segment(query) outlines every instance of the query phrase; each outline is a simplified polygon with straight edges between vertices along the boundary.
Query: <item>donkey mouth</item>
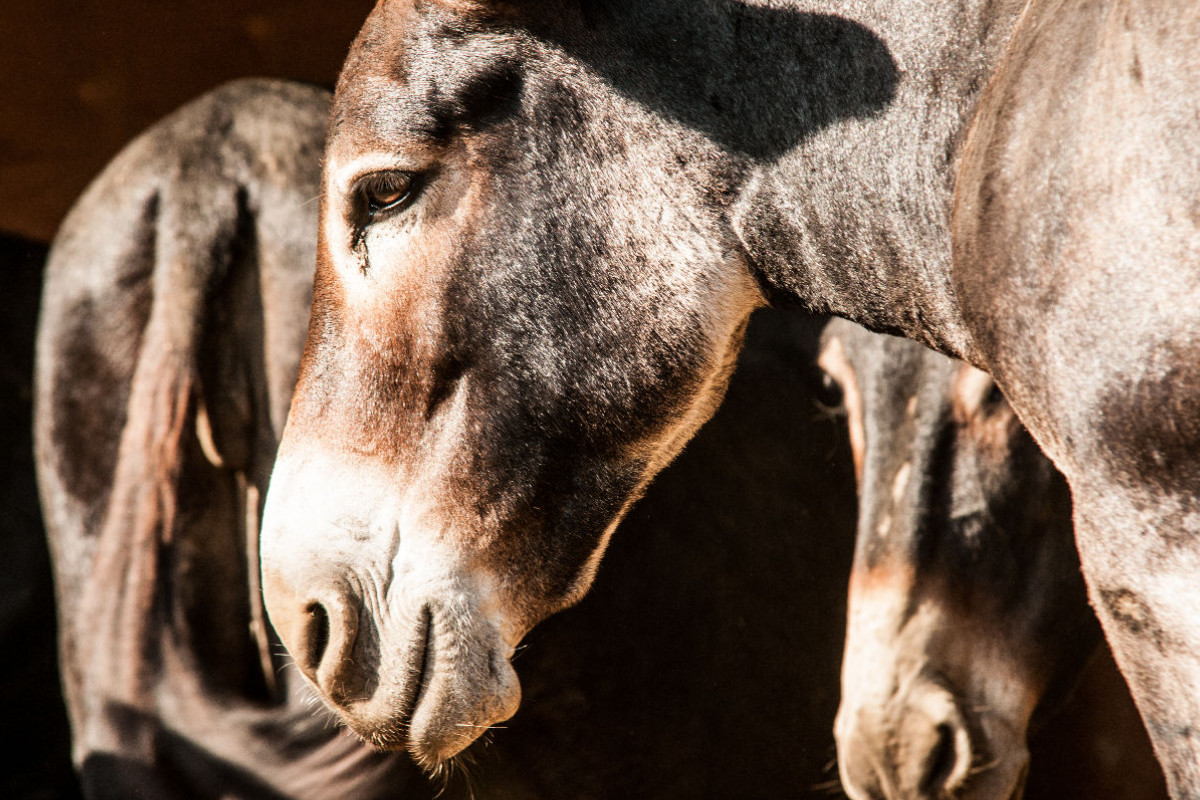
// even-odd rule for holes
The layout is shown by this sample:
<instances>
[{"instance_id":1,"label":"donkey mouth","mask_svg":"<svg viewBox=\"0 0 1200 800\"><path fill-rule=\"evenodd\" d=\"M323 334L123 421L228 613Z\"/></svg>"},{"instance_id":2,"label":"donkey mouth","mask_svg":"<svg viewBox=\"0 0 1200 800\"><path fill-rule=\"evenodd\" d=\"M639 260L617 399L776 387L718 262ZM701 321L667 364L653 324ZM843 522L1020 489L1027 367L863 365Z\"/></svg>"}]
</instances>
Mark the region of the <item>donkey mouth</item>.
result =
<instances>
[{"instance_id":1,"label":"donkey mouth","mask_svg":"<svg viewBox=\"0 0 1200 800\"><path fill-rule=\"evenodd\" d=\"M491 726L512 716L520 703L520 684L509 660L510 653L503 648L494 629L483 620L465 629L454 627L462 621L440 618L435 605L426 606L407 634L407 644L393 651L397 657L384 663L378 687L369 697L339 707L340 715L349 728L378 751L406 751L419 766L431 771L469 746Z\"/></svg>"},{"instance_id":2,"label":"donkey mouth","mask_svg":"<svg viewBox=\"0 0 1200 800\"><path fill-rule=\"evenodd\" d=\"M405 677L397 694L386 693L382 696L376 695L344 710L343 716L349 727L372 746L380 751L401 751L411 748L412 720L426 692L433 671L432 658L434 628L431 610L426 606L422 610L409 642L402 650L401 673Z\"/></svg>"},{"instance_id":3,"label":"donkey mouth","mask_svg":"<svg viewBox=\"0 0 1200 800\"><path fill-rule=\"evenodd\" d=\"M431 678L432 666L433 639L435 632L432 615L429 607L425 606L422 610L420 624L414 634L411 645L407 649L406 672L414 678L407 683L398 708L397 725L404 732L411 732L413 717L423 698Z\"/></svg>"}]
</instances>

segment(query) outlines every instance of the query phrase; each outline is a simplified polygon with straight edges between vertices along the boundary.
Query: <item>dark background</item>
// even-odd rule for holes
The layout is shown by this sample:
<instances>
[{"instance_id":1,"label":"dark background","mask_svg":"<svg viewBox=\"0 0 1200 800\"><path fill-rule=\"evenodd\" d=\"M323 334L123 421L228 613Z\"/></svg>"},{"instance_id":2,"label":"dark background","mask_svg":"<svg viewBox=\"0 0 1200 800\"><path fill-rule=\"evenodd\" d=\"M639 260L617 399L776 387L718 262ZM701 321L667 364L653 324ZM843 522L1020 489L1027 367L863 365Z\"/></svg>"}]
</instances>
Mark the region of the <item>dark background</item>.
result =
<instances>
[{"instance_id":1,"label":"dark background","mask_svg":"<svg viewBox=\"0 0 1200 800\"><path fill-rule=\"evenodd\" d=\"M176 0L2 0L0 10L0 229L47 241L76 197L112 156L136 134L184 102L229 79L246 76L286 77L331 87L354 35L373 4L371 0Z\"/></svg>"}]
</instances>

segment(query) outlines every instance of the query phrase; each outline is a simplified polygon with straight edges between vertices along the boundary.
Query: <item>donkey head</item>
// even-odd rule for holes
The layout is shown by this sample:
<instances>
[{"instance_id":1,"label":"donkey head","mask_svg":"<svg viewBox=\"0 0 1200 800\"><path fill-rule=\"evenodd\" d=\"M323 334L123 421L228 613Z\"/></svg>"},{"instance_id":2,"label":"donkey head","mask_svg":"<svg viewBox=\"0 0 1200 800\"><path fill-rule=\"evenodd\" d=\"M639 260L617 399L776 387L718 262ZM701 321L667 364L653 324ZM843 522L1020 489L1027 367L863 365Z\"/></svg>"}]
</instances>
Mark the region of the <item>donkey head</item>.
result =
<instances>
[{"instance_id":1,"label":"donkey head","mask_svg":"<svg viewBox=\"0 0 1200 800\"><path fill-rule=\"evenodd\" d=\"M1069 687L1100 639L1087 602L1073 543L1069 496L1065 482L1044 457L987 374L905 340L875 334L837 319L827 329L820 363L842 385L860 483L859 532L849 598L849 623L843 668L843 695L836 728L843 783L853 798L1006 798L1019 796L1027 760L1026 733L1034 707Z\"/></svg>"},{"instance_id":2,"label":"donkey head","mask_svg":"<svg viewBox=\"0 0 1200 800\"><path fill-rule=\"evenodd\" d=\"M379 4L353 48L337 91L326 156L314 303L307 348L268 498L261 545L265 597L271 619L298 666L351 728L381 748L404 748L429 767L449 758L518 707L519 685L509 660L526 630L586 592L613 527L648 480L673 457L719 402L747 319L762 297L724 221L718 155L706 140L624 98L555 39L585 38L585 20L564 10L545 11L555 37L531 32L527 19L537 5L394 1Z\"/></svg>"}]
</instances>

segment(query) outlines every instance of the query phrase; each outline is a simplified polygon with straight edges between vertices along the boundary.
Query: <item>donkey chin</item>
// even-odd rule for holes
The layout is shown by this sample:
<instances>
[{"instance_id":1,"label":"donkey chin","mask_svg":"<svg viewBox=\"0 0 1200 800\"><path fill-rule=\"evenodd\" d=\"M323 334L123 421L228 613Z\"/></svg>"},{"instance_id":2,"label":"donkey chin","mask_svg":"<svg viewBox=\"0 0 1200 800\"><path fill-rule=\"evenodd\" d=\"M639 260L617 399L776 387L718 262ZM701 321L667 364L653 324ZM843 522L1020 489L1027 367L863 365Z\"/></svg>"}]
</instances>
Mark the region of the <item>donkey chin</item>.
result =
<instances>
[{"instance_id":1,"label":"donkey chin","mask_svg":"<svg viewBox=\"0 0 1200 800\"><path fill-rule=\"evenodd\" d=\"M315 686L320 695L350 729L379 750L406 750L423 769L434 770L466 748L492 725L508 719L517 711L521 696L518 679L509 661L514 650L469 591L405 592L404 610L392 614L368 609L371 601L338 581L318 582L306 580L303 595L294 590L295 583L268 569L264 573L264 597L271 620L301 673ZM425 600L414 600L413 594L426 594Z\"/></svg>"}]
</instances>

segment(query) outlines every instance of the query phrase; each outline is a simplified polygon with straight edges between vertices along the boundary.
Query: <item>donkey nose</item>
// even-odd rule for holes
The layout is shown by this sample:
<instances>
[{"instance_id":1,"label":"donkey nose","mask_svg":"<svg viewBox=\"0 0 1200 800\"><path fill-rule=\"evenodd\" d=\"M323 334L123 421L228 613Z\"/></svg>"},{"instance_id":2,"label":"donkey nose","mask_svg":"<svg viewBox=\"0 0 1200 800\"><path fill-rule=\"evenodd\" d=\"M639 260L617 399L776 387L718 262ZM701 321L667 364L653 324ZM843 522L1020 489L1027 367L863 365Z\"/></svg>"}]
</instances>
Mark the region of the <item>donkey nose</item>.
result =
<instances>
[{"instance_id":1,"label":"donkey nose","mask_svg":"<svg viewBox=\"0 0 1200 800\"><path fill-rule=\"evenodd\" d=\"M954 796L967 779L975 756L969 732L951 695L938 687L929 687L902 698L896 698L880 713L853 713L838 729L838 748L843 782L848 794L856 800L897 800L936 799Z\"/></svg>"},{"instance_id":2,"label":"donkey nose","mask_svg":"<svg viewBox=\"0 0 1200 800\"><path fill-rule=\"evenodd\" d=\"M951 796L967 777L972 761L971 743L967 732L960 720L930 717L916 711L906 717L900 725L901 731L894 765L896 781L904 797L921 797L938 798Z\"/></svg>"},{"instance_id":3,"label":"donkey nose","mask_svg":"<svg viewBox=\"0 0 1200 800\"><path fill-rule=\"evenodd\" d=\"M288 582L276 576L264 575L264 597L271 622L301 672L335 702L340 704L354 698L356 688L350 678L355 643L358 637L359 617L357 602L349 593L332 586L313 588L302 594L295 591Z\"/></svg>"}]
</instances>

